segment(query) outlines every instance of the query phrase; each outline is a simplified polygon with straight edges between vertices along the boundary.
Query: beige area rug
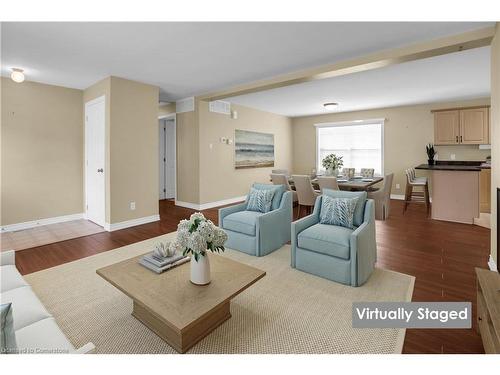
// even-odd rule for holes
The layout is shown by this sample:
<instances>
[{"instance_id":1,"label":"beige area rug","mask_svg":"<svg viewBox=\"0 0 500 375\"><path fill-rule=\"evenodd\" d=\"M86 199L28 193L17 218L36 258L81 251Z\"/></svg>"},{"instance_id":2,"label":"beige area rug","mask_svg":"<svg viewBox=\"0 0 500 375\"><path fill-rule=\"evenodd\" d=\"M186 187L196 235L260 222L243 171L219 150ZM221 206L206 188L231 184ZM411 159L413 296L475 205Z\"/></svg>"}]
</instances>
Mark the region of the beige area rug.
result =
<instances>
[{"instance_id":1,"label":"beige area rug","mask_svg":"<svg viewBox=\"0 0 500 375\"><path fill-rule=\"evenodd\" d=\"M222 255L266 271L266 276L232 300L231 309L232 317L191 349L189 353L401 353L405 333L405 329L355 329L351 328L352 301L411 301L415 277L377 268L367 283L361 287L352 288L290 268L290 245L285 246L265 257L257 258L229 249ZM28 275L27 280L46 307L55 317L62 330L77 348L90 341L96 344L96 353L176 353L172 348L132 316L132 301L96 274L97 269L140 254L147 252L158 239L167 240L174 238L175 232Z\"/></svg>"},{"instance_id":2,"label":"beige area rug","mask_svg":"<svg viewBox=\"0 0 500 375\"><path fill-rule=\"evenodd\" d=\"M58 223L45 225L33 228L10 232L0 233L0 243L1 251L10 250L21 250L76 238L103 232L105 231L102 227L87 220L81 219Z\"/></svg>"}]
</instances>

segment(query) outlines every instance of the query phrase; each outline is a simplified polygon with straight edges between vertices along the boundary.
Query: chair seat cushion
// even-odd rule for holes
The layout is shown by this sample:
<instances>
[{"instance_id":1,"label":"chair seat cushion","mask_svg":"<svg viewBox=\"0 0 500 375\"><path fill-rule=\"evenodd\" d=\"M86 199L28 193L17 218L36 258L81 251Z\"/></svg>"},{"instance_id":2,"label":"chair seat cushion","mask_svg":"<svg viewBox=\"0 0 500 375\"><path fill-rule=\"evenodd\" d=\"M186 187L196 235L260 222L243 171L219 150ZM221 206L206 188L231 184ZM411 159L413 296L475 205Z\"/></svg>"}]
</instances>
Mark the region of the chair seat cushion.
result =
<instances>
[{"instance_id":1,"label":"chair seat cushion","mask_svg":"<svg viewBox=\"0 0 500 375\"><path fill-rule=\"evenodd\" d=\"M17 269L14 265L5 265L0 267L0 290L2 293L7 291L21 287L28 286L28 285Z\"/></svg>"},{"instance_id":2,"label":"chair seat cushion","mask_svg":"<svg viewBox=\"0 0 500 375\"><path fill-rule=\"evenodd\" d=\"M298 238L298 247L319 253L344 259L350 259L350 236L354 229L325 224L316 224L299 233Z\"/></svg>"},{"instance_id":3,"label":"chair seat cushion","mask_svg":"<svg viewBox=\"0 0 500 375\"><path fill-rule=\"evenodd\" d=\"M257 218L264 213L253 211L241 211L229 215L223 218L223 228L229 230L240 233L246 234L251 236L255 236L256 232L256 224Z\"/></svg>"}]
</instances>

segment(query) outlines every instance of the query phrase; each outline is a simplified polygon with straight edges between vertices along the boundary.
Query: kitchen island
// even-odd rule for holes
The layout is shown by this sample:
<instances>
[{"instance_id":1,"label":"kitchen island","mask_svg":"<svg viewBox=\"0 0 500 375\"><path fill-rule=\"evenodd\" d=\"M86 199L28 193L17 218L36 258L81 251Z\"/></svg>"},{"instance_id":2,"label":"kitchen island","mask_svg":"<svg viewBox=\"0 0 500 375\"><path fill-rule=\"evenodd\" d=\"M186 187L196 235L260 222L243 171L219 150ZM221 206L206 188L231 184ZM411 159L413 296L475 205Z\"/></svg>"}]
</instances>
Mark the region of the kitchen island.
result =
<instances>
[{"instance_id":1,"label":"kitchen island","mask_svg":"<svg viewBox=\"0 0 500 375\"><path fill-rule=\"evenodd\" d=\"M432 196L432 210L431 217L434 219L470 224L474 224L474 219L480 217L480 173L482 169L488 167L480 162L467 162L439 161L434 165L422 164L414 168L420 170L427 170L431 172Z\"/></svg>"}]
</instances>

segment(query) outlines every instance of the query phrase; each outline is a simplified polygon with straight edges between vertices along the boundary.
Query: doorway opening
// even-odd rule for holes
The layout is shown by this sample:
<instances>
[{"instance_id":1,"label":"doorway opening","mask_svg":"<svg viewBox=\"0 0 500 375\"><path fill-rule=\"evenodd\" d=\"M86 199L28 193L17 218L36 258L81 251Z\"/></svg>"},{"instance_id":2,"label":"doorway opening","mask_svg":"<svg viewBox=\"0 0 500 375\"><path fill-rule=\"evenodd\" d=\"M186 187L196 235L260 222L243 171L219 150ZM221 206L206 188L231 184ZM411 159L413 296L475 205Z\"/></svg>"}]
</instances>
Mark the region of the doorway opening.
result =
<instances>
[{"instance_id":1,"label":"doorway opening","mask_svg":"<svg viewBox=\"0 0 500 375\"><path fill-rule=\"evenodd\" d=\"M159 200L172 199L176 199L176 119L175 113L174 114L163 117L159 119Z\"/></svg>"}]
</instances>

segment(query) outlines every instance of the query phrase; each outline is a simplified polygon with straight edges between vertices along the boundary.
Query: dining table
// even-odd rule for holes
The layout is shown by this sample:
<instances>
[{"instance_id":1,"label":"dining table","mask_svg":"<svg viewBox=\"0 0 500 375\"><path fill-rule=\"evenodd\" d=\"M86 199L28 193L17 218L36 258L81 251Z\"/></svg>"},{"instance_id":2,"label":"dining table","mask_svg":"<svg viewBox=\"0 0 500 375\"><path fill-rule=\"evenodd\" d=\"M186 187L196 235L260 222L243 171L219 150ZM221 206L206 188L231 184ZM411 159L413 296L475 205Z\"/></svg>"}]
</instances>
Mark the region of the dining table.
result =
<instances>
[{"instance_id":1,"label":"dining table","mask_svg":"<svg viewBox=\"0 0 500 375\"><path fill-rule=\"evenodd\" d=\"M337 177L337 182L340 190L355 191L367 191L370 187L383 181L383 177L377 176L372 177L374 178L364 178L356 176L349 179L341 177ZM319 190L319 185L317 177L310 180L315 190ZM292 177L289 177L289 182L292 189L295 189L293 179Z\"/></svg>"}]
</instances>

